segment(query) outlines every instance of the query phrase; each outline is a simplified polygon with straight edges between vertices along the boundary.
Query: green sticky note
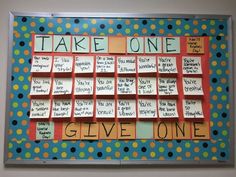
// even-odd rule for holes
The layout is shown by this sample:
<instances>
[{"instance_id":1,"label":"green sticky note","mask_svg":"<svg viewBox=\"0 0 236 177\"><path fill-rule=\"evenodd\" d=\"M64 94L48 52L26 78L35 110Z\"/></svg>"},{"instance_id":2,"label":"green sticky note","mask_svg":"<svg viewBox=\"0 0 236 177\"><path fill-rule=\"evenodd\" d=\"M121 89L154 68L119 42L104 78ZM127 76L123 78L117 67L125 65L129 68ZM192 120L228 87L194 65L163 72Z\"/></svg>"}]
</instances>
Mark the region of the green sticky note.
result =
<instances>
[{"instance_id":1,"label":"green sticky note","mask_svg":"<svg viewBox=\"0 0 236 177\"><path fill-rule=\"evenodd\" d=\"M94 53L108 53L108 37L98 36L94 36L92 37L91 38L91 52Z\"/></svg>"},{"instance_id":2,"label":"green sticky note","mask_svg":"<svg viewBox=\"0 0 236 177\"><path fill-rule=\"evenodd\" d=\"M162 38L160 37L145 37L145 53L162 53Z\"/></svg>"},{"instance_id":3,"label":"green sticky note","mask_svg":"<svg viewBox=\"0 0 236 177\"><path fill-rule=\"evenodd\" d=\"M36 125L36 139L39 140L54 139L54 122L37 122Z\"/></svg>"},{"instance_id":4,"label":"green sticky note","mask_svg":"<svg viewBox=\"0 0 236 177\"><path fill-rule=\"evenodd\" d=\"M146 122L142 121L137 121L136 124L136 138L139 139L152 139L153 137L153 122L149 121L148 122L144 121Z\"/></svg>"},{"instance_id":5,"label":"green sticky note","mask_svg":"<svg viewBox=\"0 0 236 177\"><path fill-rule=\"evenodd\" d=\"M180 38L178 37L164 37L163 40L163 53L169 54L167 53L173 53L175 54L180 53Z\"/></svg>"},{"instance_id":6,"label":"green sticky note","mask_svg":"<svg viewBox=\"0 0 236 177\"><path fill-rule=\"evenodd\" d=\"M54 35L54 39L53 37L54 41L53 39L54 52L70 52L71 50L71 36L67 36L63 35L65 36L58 35Z\"/></svg>"},{"instance_id":7,"label":"green sticky note","mask_svg":"<svg viewBox=\"0 0 236 177\"><path fill-rule=\"evenodd\" d=\"M87 36L72 36L72 52L75 53L89 53L89 48L90 46L89 41L89 37Z\"/></svg>"},{"instance_id":8,"label":"green sticky note","mask_svg":"<svg viewBox=\"0 0 236 177\"><path fill-rule=\"evenodd\" d=\"M37 52L52 52L52 36L50 35L35 35L34 38L34 51Z\"/></svg>"},{"instance_id":9,"label":"green sticky note","mask_svg":"<svg viewBox=\"0 0 236 177\"><path fill-rule=\"evenodd\" d=\"M127 37L127 53L144 53L144 38L142 37Z\"/></svg>"}]
</instances>

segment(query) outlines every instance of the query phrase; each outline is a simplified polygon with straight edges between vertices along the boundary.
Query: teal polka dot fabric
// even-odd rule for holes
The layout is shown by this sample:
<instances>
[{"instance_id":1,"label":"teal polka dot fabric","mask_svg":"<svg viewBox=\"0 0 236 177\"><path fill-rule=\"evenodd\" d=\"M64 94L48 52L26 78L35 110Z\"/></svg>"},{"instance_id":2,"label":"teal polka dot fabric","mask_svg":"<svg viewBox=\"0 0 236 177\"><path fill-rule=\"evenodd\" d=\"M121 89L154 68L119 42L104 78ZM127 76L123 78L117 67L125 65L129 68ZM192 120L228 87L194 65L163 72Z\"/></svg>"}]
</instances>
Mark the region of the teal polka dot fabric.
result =
<instances>
[{"instance_id":1,"label":"teal polka dot fabric","mask_svg":"<svg viewBox=\"0 0 236 177\"><path fill-rule=\"evenodd\" d=\"M7 152L6 156L10 160L92 160L96 159L111 160L156 160L160 161L165 160L181 161L190 160L197 161L202 160L221 161L225 161L229 160L230 154L230 134L231 118L229 112L229 56L227 20L217 19L192 19L138 18L75 18L44 17L22 16L15 16L13 24L13 35L12 58L10 58L12 67L11 76L11 80L8 81L11 86L10 95L10 105L9 119L7 119L8 128L7 135L8 139L7 144ZM75 34L84 35L96 35L151 36L209 36L210 42L210 66L209 70L210 78L210 128L211 140L172 140L168 141L152 140L96 140L92 141L84 140L72 141L52 140L42 141L30 141L28 137L29 133L29 119L30 101L29 97L30 87L30 71L32 58L31 54L32 38L32 33L39 34L66 34L71 35Z\"/></svg>"}]
</instances>

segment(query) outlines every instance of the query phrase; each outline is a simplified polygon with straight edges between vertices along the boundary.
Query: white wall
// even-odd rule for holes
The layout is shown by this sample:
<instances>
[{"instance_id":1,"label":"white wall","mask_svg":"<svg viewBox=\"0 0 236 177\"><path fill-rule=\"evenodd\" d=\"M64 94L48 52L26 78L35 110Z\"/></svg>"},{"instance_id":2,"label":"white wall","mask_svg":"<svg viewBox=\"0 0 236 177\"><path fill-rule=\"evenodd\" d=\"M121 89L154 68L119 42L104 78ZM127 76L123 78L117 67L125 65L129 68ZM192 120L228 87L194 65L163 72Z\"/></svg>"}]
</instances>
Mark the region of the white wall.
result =
<instances>
[{"instance_id":1,"label":"white wall","mask_svg":"<svg viewBox=\"0 0 236 177\"><path fill-rule=\"evenodd\" d=\"M0 123L0 135L4 134L5 101L6 85L5 86L6 80L7 47L8 35L8 11L29 12L118 12L141 13L176 13L199 14L223 14L232 15L234 20L236 17L236 0L153 0L64 0L0 0L0 70L1 74L0 81L0 116L1 120ZM112 169L102 168L78 168L80 169L72 168L47 168L43 169L35 168L5 168L3 162L4 140L1 135L0 142L0 176L3 177L17 176L22 177L35 177L46 176L55 177L65 176L69 177L78 176L83 176L87 177L100 176L104 177L109 176L115 177L122 176L137 176L135 177L144 176L148 177L151 176L160 176L164 177L181 176L197 177L201 176L216 177L224 176L227 177L232 177L236 175L236 168L159 168L161 169L153 168L143 168L132 169L128 168L124 169L116 168ZM236 29L236 22L234 25L234 29ZM235 37L236 32L234 32Z\"/></svg>"}]
</instances>

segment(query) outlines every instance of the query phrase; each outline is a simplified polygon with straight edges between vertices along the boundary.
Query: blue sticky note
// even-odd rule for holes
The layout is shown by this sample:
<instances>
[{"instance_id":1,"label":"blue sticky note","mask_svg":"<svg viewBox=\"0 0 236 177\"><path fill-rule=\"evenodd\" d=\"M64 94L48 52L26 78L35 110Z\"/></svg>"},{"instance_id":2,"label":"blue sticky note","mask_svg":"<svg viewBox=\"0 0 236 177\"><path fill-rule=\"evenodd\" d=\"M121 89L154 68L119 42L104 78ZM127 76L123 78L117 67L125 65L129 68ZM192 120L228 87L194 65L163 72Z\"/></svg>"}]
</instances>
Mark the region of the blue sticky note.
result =
<instances>
[{"instance_id":1,"label":"blue sticky note","mask_svg":"<svg viewBox=\"0 0 236 177\"><path fill-rule=\"evenodd\" d=\"M154 53L152 54L157 53L162 53L162 38L160 37L145 37L145 53L151 53L149 54Z\"/></svg>"},{"instance_id":2,"label":"blue sticky note","mask_svg":"<svg viewBox=\"0 0 236 177\"><path fill-rule=\"evenodd\" d=\"M180 38L178 37L164 37L163 40L163 53L167 53L166 54L170 53L175 54L180 53Z\"/></svg>"},{"instance_id":3,"label":"blue sticky note","mask_svg":"<svg viewBox=\"0 0 236 177\"><path fill-rule=\"evenodd\" d=\"M52 52L52 36L50 35L35 35L34 38L34 51L37 52Z\"/></svg>"},{"instance_id":4,"label":"blue sticky note","mask_svg":"<svg viewBox=\"0 0 236 177\"><path fill-rule=\"evenodd\" d=\"M89 41L90 38L87 36L72 36L72 52L75 53L89 53L90 44Z\"/></svg>"},{"instance_id":5,"label":"blue sticky note","mask_svg":"<svg viewBox=\"0 0 236 177\"><path fill-rule=\"evenodd\" d=\"M127 53L144 53L144 38L142 37L127 37Z\"/></svg>"},{"instance_id":6,"label":"blue sticky note","mask_svg":"<svg viewBox=\"0 0 236 177\"><path fill-rule=\"evenodd\" d=\"M153 122L151 121L145 122L147 121L143 122L145 121L137 121L136 124L136 138L139 139L152 139L153 137Z\"/></svg>"},{"instance_id":7,"label":"blue sticky note","mask_svg":"<svg viewBox=\"0 0 236 177\"><path fill-rule=\"evenodd\" d=\"M100 36L94 36L92 37L91 38L91 52L94 53L108 53L108 37Z\"/></svg>"},{"instance_id":8,"label":"blue sticky note","mask_svg":"<svg viewBox=\"0 0 236 177\"><path fill-rule=\"evenodd\" d=\"M53 39L54 52L71 52L71 36L59 35L54 35L54 39L53 37L54 41Z\"/></svg>"}]
</instances>

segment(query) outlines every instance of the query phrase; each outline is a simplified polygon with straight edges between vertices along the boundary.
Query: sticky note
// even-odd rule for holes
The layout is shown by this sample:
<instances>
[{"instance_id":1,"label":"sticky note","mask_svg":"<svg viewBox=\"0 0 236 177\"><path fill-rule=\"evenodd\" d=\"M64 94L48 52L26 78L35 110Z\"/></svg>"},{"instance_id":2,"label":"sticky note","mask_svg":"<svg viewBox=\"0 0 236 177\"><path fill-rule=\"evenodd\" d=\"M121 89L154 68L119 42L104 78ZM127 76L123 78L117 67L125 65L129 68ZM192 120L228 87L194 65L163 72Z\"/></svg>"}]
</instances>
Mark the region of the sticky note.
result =
<instances>
[{"instance_id":1,"label":"sticky note","mask_svg":"<svg viewBox=\"0 0 236 177\"><path fill-rule=\"evenodd\" d=\"M187 53L192 54L204 54L204 38L202 37L187 37L186 41L187 47Z\"/></svg>"},{"instance_id":2,"label":"sticky note","mask_svg":"<svg viewBox=\"0 0 236 177\"><path fill-rule=\"evenodd\" d=\"M33 58L31 66L31 72L38 72L47 73L51 72L52 64L52 56L38 56L34 55Z\"/></svg>"},{"instance_id":3,"label":"sticky note","mask_svg":"<svg viewBox=\"0 0 236 177\"><path fill-rule=\"evenodd\" d=\"M121 56L117 57L117 72L120 74L129 74L136 73L136 58L133 56Z\"/></svg>"},{"instance_id":4,"label":"sticky note","mask_svg":"<svg viewBox=\"0 0 236 177\"><path fill-rule=\"evenodd\" d=\"M202 82L202 78L189 78L185 77L187 78L183 78L183 85L184 95L203 95Z\"/></svg>"},{"instance_id":5,"label":"sticky note","mask_svg":"<svg viewBox=\"0 0 236 177\"><path fill-rule=\"evenodd\" d=\"M31 84L30 95L49 95L51 88L51 78L49 77L32 77L31 80Z\"/></svg>"},{"instance_id":6,"label":"sticky note","mask_svg":"<svg viewBox=\"0 0 236 177\"><path fill-rule=\"evenodd\" d=\"M54 139L54 122L37 122L36 125L36 140L45 140Z\"/></svg>"},{"instance_id":7,"label":"sticky note","mask_svg":"<svg viewBox=\"0 0 236 177\"><path fill-rule=\"evenodd\" d=\"M50 100L46 99L31 99L30 114L30 118L49 118L51 106L51 104Z\"/></svg>"},{"instance_id":8,"label":"sticky note","mask_svg":"<svg viewBox=\"0 0 236 177\"><path fill-rule=\"evenodd\" d=\"M56 73L65 73L72 72L72 70L73 58L69 56L54 56L53 68L53 72Z\"/></svg>"},{"instance_id":9,"label":"sticky note","mask_svg":"<svg viewBox=\"0 0 236 177\"><path fill-rule=\"evenodd\" d=\"M158 72L161 74L175 74L179 71L177 71L176 61L176 57L172 57L160 56L162 57L158 57Z\"/></svg>"},{"instance_id":10,"label":"sticky note","mask_svg":"<svg viewBox=\"0 0 236 177\"><path fill-rule=\"evenodd\" d=\"M72 36L72 52L75 53L89 53L90 47L90 40L89 36Z\"/></svg>"},{"instance_id":11,"label":"sticky note","mask_svg":"<svg viewBox=\"0 0 236 177\"><path fill-rule=\"evenodd\" d=\"M115 64L115 60L114 56L96 56L96 72L99 73L114 73L115 69L114 71Z\"/></svg>"},{"instance_id":12,"label":"sticky note","mask_svg":"<svg viewBox=\"0 0 236 177\"><path fill-rule=\"evenodd\" d=\"M99 123L97 122L82 122L81 125L81 139L92 140L97 140L98 138Z\"/></svg>"},{"instance_id":13,"label":"sticky note","mask_svg":"<svg viewBox=\"0 0 236 177\"><path fill-rule=\"evenodd\" d=\"M72 105L72 100L68 99L54 99L52 103L52 118L69 118L71 117Z\"/></svg>"},{"instance_id":14,"label":"sticky note","mask_svg":"<svg viewBox=\"0 0 236 177\"><path fill-rule=\"evenodd\" d=\"M54 78L53 81L53 87L52 94L55 95L64 95L71 94L72 92L72 79L70 78Z\"/></svg>"},{"instance_id":15,"label":"sticky note","mask_svg":"<svg viewBox=\"0 0 236 177\"><path fill-rule=\"evenodd\" d=\"M118 139L135 139L136 137L136 126L135 122L118 122Z\"/></svg>"},{"instance_id":16,"label":"sticky note","mask_svg":"<svg viewBox=\"0 0 236 177\"><path fill-rule=\"evenodd\" d=\"M93 93L93 89L94 85L93 85L94 83L93 78L77 77L75 77L74 84L74 95L92 95Z\"/></svg>"},{"instance_id":17,"label":"sticky note","mask_svg":"<svg viewBox=\"0 0 236 177\"><path fill-rule=\"evenodd\" d=\"M190 122L183 121L185 122L172 122L173 140L174 139L191 139L191 126Z\"/></svg>"},{"instance_id":18,"label":"sticky note","mask_svg":"<svg viewBox=\"0 0 236 177\"><path fill-rule=\"evenodd\" d=\"M97 99L96 102L96 117L99 118L114 118L115 116L115 104L114 100L108 99Z\"/></svg>"},{"instance_id":19,"label":"sticky note","mask_svg":"<svg viewBox=\"0 0 236 177\"><path fill-rule=\"evenodd\" d=\"M141 73L149 73L156 72L157 70L156 61L156 57L154 56L150 56L146 55L148 56L140 56L136 57L138 58L138 72Z\"/></svg>"},{"instance_id":20,"label":"sticky note","mask_svg":"<svg viewBox=\"0 0 236 177\"><path fill-rule=\"evenodd\" d=\"M183 100L183 107L184 117L187 118L204 118L202 107L202 101L200 100L194 100L187 99Z\"/></svg>"},{"instance_id":21,"label":"sticky note","mask_svg":"<svg viewBox=\"0 0 236 177\"><path fill-rule=\"evenodd\" d=\"M34 51L37 52L52 52L52 35L35 35L34 38Z\"/></svg>"},{"instance_id":22,"label":"sticky note","mask_svg":"<svg viewBox=\"0 0 236 177\"><path fill-rule=\"evenodd\" d=\"M108 40L109 42L109 53L113 53L120 54L118 53L122 54L126 53L126 37L118 36L109 36Z\"/></svg>"},{"instance_id":23,"label":"sticky note","mask_svg":"<svg viewBox=\"0 0 236 177\"><path fill-rule=\"evenodd\" d=\"M163 53L168 54L175 54L173 53L177 54L180 53L180 37L163 37Z\"/></svg>"},{"instance_id":24,"label":"sticky note","mask_svg":"<svg viewBox=\"0 0 236 177\"><path fill-rule=\"evenodd\" d=\"M203 122L192 122L191 125L192 123L191 127L192 139L200 139L198 140L205 139L210 139L210 127L209 122L205 121Z\"/></svg>"},{"instance_id":25,"label":"sticky note","mask_svg":"<svg viewBox=\"0 0 236 177\"><path fill-rule=\"evenodd\" d=\"M114 95L114 89L115 91L114 86L115 86L114 82L114 78L112 77L97 77L96 80L96 95Z\"/></svg>"},{"instance_id":26,"label":"sticky note","mask_svg":"<svg viewBox=\"0 0 236 177\"><path fill-rule=\"evenodd\" d=\"M142 37L127 37L127 53L144 53L144 38Z\"/></svg>"},{"instance_id":27,"label":"sticky note","mask_svg":"<svg viewBox=\"0 0 236 177\"><path fill-rule=\"evenodd\" d=\"M152 139L153 137L153 122L150 121L148 122L137 121L136 124L136 139Z\"/></svg>"},{"instance_id":28,"label":"sticky note","mask_svg":"<svg viewBox=\"0 0 236 177\"><path fill-rule=\"evenodd\" d=\"M159 99L158 102L158 109L159 117L162 118L176 118L178 117L177 106L177 102L176 100L164 99Z\"/></svg>"},{"instance_id":29,"label":"sticky note","mask_svg":"<svg viewBox=\"0 0 236 177\"><path fill-rule=\"evenodd\" d=\"M76 140L80 139L80 123L78 122L63 122L62 125L62 140Z\"/></svg>"},{"instance_id":30,"label":"sticky note","mask_svg":"<svg viewBox=\"0 0 236 177\"><path fill-rule=\"evenodd\" d=\"M99 125L99 139L117 139L117 123L115 122L100 122Z\"/></svg>"},{"instance_id":31,"label":"sticky note","mask_svg":"<svg viewBox=\"0 0 236 177\"><path fill-rule=\"evenodd\" d=\"M157 94L156 83L156 78L154 77L139 77L138 80L138 94L141 95L155 95Z\"/></svg>"},{"instance_id":32,"label":"sticky note","mask_svg":"<svg viewBox=\"0 0 236 177\"><path fill-rule=\"evenodd\" d=\"M162 140L166 140L164 139L168 140L173 139L172 130L172 124L171 122L157 121L159 122L154 122L154 139Z\"/></svg>"},{"instance_id":33,"label":"sticky note","mask_svg":"<svg viewBox=\"0 0 236 177\"><path fill-rule=\"evenodd\" d=\"M154 99L139 99L138 102L138 118L157 118L157 109L156 100Z\"/></svg>"},{"instance_id":34,"label":"sticky note","mask_svg":"<svg viewBox=\"0 0 236 177\"><path fill-rule=\"evenodd\" d=\"M136 78L134 77L118 77L117 82L117 93L118 95L125 94L136 94Z\"/></svg>"},{"instance_id":35,"label":"sticky note","mask_svg":"<svg viewBox=\"0 0 236 177\"><path fill-rule=\"evenodd\" d=\"M162 53L162 38L160 37L145 37L145 53L152 54L158 53Z\"/></svg>"},{"instance_id":36,"label":"sticky note","mask_svg":"<svg viewBox=\"0 0 236 177\"><path fill-rule=\"evenodd\" d=\"M53 42L54 50L52 51L57 52L71 52L71 36L67 35L53 35Z\"/></svg>"},{"instance_id":37,"label":"sticky note","mask_svg":"<svg viewBox=\"0 0 236 177\"><path fill-rule=\"evenodd\" d=\"M75 56L75 61L74 72L77 73L93 73L94 69L94 56L89 56L81 55L79 56Z\"/></svg>"},{"instance_id":38,"label":"sticky note","mask_svg":"<svg viewBox=\"0 0 236 177\"><path fill-rule=\"evenodd\" d=\"M136 118L136 100L131 100L119 99L117 102L117 117L120 118Z\"/></svg>"},{"instance_id":39,"label":"sticky note","mask_svg":"<svg viewBox=\"0 0 236 177\"><path fill-rule=\"evenodd\" d=\"M161 95L178 95L177 83L177 79L175 78L158 78L158 94Z\"/></svg>"},{"instance_id":40,"label":"sticky note","mask_svg":"<svg viewBox=\"0 0 236 177\"><path fill-rule=\"evenodd\" d=\"M91 36L91 52L94 53L108 53L108 37L102 36Z\"/></svg>"},{"instance_id":41,"label":"sticky note","mask_svg":"<svg viewBox=\"0 0 236 177\"><path fill-rule=\"evenodd\" d=\"M93 117L93 112L94 104L92 99L75 99L74 104L74 117Z\"/></svg>"},{"instance_id":42,"label":"sticky note","mask_svg":"<svg viewBox=\"0 0 236 177\"><path fill-rule=\"evenodd\" d=\"M183 56L185 57L182 57L182 66L183 74L202 74L201 58L202 57Z\"/></svg>"}]
</instances>

